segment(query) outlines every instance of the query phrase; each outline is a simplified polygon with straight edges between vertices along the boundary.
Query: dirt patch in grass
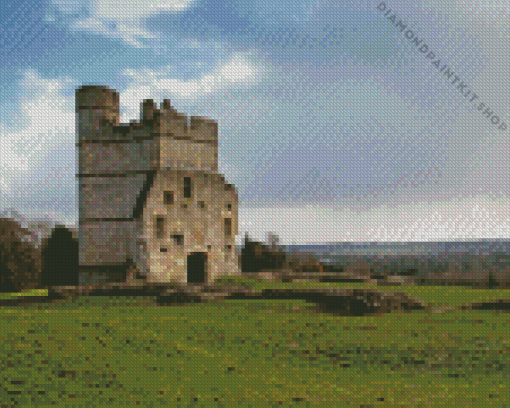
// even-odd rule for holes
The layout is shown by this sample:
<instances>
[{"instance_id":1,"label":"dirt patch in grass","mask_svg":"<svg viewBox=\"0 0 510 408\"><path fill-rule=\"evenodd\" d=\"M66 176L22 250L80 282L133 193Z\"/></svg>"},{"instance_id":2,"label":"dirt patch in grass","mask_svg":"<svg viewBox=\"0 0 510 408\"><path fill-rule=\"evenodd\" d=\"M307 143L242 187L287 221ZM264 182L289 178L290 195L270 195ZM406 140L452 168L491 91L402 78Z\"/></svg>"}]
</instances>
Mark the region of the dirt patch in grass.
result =
<instances>
[{"instance_id":1,"label":"dirt patch in grass","mask_svg":"<svg viewBox=\"0 0 510 408\"><path fill-rule=\"evenodd\" d=\"M222 302L228 299L239 300L243 299L288 300L304 300L310 304L312 309L318 312L342 316L371 316L400 311L409 312L415 310L433 311L437 313L452 310L495 310L508 312L510 308L510 299L502 299L447 308L427 304L422 300L397 291L389 293L375 289L291 288L268 288L256 289L240 282L233 282L229 285L221 284L190 285L175 283L160 283L156 284L146 283L112 283L94 286L82 286L50 287L47 296L20 296L7 299L0 299L0 306L27 306L46 303L60 303L71 299L75 301L82 296L106 296L110 297L131 296L146 296L154 298L153 304L160 306L174 306L198 303Z\"/></svg>"},{"instance_id":2,"label":"dirt patch in grass","mask_svg":"<svg viewBox=\"0 0 510 408\"><path fill-rule=\"evenodd\" d=\"M1 306L31 305L38 303L51 303L60 302L70 298L75 299L81 296L155 296L157 306L174 306L194 303L219 302L229 299L304 300L311 304L312 308L318 312L328 313L336 315L353 316L377 315L398 310L408 311L425 309L424 302L419 299L413 298L403 293L384 293L380 291L368 289L318 289L314 288L302 289L254 289L242 284L232 285L201 285L193 286L173 284L148 284L144 285L112 284L93 287L53 287L48 290L48 296L19 297L15 299L5 299L0 302Z\"/></svg>"},{"instance_id":3,"label":"dirt patch in grass","mask_svg":"<svg viewBox=\"0 0 510 408\"><path fill-rule=\"evenodd\" d=\"M465 310L496 310L506 312L510 312L510 299L497 299L489 302L475 303L461 306L460 309Z\"/></svg>"}]
</instances>

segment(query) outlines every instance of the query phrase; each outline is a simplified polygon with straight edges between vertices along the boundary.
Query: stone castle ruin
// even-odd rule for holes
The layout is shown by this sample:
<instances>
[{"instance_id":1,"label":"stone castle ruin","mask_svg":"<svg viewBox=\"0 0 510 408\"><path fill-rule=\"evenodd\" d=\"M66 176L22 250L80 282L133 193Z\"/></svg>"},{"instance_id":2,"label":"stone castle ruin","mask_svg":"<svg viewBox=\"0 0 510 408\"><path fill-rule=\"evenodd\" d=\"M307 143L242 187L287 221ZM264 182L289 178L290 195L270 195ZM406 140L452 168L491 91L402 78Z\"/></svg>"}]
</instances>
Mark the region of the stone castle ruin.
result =
<instances>
[{"instance_id":1,"label":"stone castle ruin","mask_svg":"<svg viewBox=\"0 0 510 408\"><path fill-rule=\"evenodd\" d=\"M166 98L158 110L153 100L145 100L141 105L141 120L119 125L119 94L105 86L83 86L76 90L77 140L79 159L79 262L80 283L84 284L99 281L123 281L132 276L142 277L148 282L208 282L224 276L240 274L239 255L234 244L238 229L238 198L236 189L218 173L218 125L213 120L194 116L189 118L177 112Z\"/></svg>"}]
</instances>

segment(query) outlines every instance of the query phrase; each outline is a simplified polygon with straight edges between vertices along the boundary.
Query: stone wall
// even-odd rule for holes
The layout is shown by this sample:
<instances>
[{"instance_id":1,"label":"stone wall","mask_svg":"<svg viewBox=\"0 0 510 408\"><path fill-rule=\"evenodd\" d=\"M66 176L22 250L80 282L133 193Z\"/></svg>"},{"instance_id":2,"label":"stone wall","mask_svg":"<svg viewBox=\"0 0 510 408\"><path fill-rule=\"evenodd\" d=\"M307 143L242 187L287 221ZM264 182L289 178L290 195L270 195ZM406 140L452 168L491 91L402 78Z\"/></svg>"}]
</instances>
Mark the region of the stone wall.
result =
<instances>
[{"instance_id":1,"label":"stone wall","mask_svg":"<svg viewBox=\"0 0 510 408\"><path fill-rule=\"evenodd\" d=\"M165 99L159 110L152 99L141 102L141 117L139 122L119 125L119 94L105 87L87 86L76 90L77 146L79 150L79 216L80 266L91 271L104 266L103 275L110 272L112 265L133 261L135 268L149 279L170 279L185 280L187 256L193 252L207 253L208 277L212 279L227 274L234 274L240 269L235 245L238 223L237 193L218 172L218 124L213 120L201 117L189 117L179 113ZM157 217L167 219L169 230L164 239L154 237ZM191 198L183 198L183 177L190 177L194 186ZM172 207L163 204L165 191L173 191L176 200ZM226 237L225 218L231 218L230 236ZM182 243L178 243L179 235L183 236Z\"/></svg>"},{"instance_id":2,"label":"stone wall","mask_svg":"<svg viewBox=\"0 0 510 408\"><path fill-rule=\"evenodd\" d=\"M144 238L148 246L150 275L149 279L186 281L187 271L187 256L194 252L206 253L208 262L208 280L215 279L227 275L239 274L239 261L235 246L235 236L238 230L238 201L236 189L227 187L221 175L195 171L179 171L165 170L157 174L143 214L144 230ZM188 198L184 198L184 177L191 177L193 194ZM173 192L173 204L165 204L165 192ZM231 219L231 236L225 234L225 219ZM162 219L162 232L158 238L158 218ZM182 236L183 241L179 242L178 236Z\"/></svg>"}]
</instances>

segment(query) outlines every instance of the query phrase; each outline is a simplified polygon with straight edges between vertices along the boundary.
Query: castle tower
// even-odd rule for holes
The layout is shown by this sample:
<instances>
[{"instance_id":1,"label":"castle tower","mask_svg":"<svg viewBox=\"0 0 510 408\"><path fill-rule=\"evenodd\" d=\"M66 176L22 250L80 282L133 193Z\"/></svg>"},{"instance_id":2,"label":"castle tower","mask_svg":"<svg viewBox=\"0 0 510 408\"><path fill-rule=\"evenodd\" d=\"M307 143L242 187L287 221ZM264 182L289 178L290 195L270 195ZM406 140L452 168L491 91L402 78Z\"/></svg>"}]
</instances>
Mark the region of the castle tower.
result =
<instances>
[{"instance_id":1,"label":"castle tower","mask_svg":"<svg viewBox=\"0 0 510 408\"><path fill-rule=\"evenodd\" d=\"M136 256L134 244L136 224L133 218L133 208L136 204L136 197L142 190L150 172L149 157L144 161L142 155L133 155L124 133L112 131L119 125L119 94L105 86L84 86L76 90L77 138L79 165L79 256L81 274L109 280L122 280L127 262ZM130 158L136 163L144 165L144 173L133 175L128 172L132 164Z\"/></svg>"},{"instance_id":2,"label":"castle tower","mask_svg":"<svg viewBox=\"0 0 510 408\"><path fill-rule=\"evenodd\" d=\"M76 91L76 110L77 118L76 122L77 130L76 134L82 138L87 137L93 138L98 135L94 131L99 131L100 127L107 123L114 125L119 125L119 94L105 86L84 86Z\"/></svg>"},{"instance_id":3,"label":"castle tower","mask_svg":"<svg viewBox=\"0 0 510 408\"><path fill-rule=\"evenodd\" d=\"M77 146L79 150L79 254L81 281L93 278L110 281L123 281L128 270L134 270L150 281L204 282L225 275L231 275L240 273L235 243L237 231L237 192L218 172L218 125L214 120L200 117L188 117L177 112L166 98L159 110L153 100L145 100L140 105L140 121L119 125L119 94L105 86L85 86L76 90Z\"/></svg>"}]
</instances>

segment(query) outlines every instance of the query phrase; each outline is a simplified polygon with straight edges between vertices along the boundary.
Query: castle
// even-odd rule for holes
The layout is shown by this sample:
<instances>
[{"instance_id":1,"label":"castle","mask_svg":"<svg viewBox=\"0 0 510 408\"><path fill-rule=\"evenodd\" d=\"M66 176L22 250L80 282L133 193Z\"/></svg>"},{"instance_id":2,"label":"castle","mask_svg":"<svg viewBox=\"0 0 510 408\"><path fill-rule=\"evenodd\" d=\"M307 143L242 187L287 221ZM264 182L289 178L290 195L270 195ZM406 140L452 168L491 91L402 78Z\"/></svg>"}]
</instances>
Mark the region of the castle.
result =
<instances>
[{"instance_id":1,"label":"castle","mask_svg":"<svg viewBox=\"0 0 510 408\"><path fill-rule=\"evenodd\" d=\"M238 229L238 198L236 189L218 173L218 125L213 120L194 116L188 117L177 112L166 98L158 110L152 99L141 102L141 121L119 125L119 94L105 86L83 86L76 90L77 144L79 159L79 263L80 282L85 283L97 281L123 281L133 276L142 277L148 282L208 282L226 275L240 274L239 255L234 244Z\"/></svg>"}]
</instances>

